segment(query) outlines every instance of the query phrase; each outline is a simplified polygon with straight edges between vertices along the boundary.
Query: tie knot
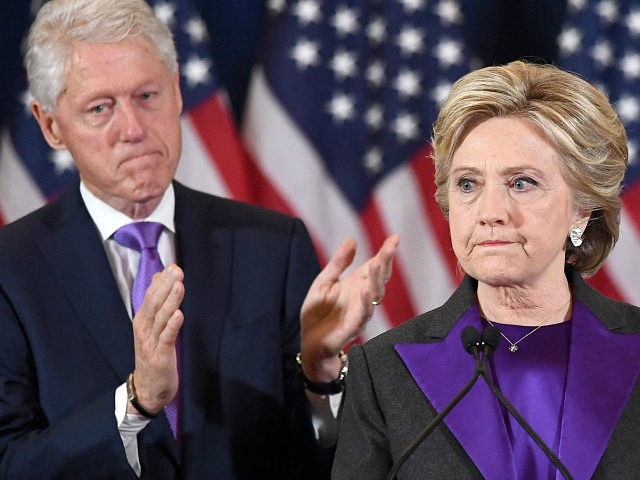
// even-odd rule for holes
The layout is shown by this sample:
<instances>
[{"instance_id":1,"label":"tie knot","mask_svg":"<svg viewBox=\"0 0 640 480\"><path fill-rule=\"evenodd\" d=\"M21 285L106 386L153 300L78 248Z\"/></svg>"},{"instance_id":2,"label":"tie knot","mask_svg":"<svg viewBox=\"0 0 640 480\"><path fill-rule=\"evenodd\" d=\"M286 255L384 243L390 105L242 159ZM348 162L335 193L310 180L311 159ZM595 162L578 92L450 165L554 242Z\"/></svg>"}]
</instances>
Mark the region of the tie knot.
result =
<instances>
[{"instance_id":1,"label":"tie knot","mask_svg":"<svg viewBox=\"0 0 640 480\"><path fill-rule=\"evenodd\" d=\"M163 224L155 222L133 222L118 229L114 234L114 239L121 245L141 252L143 249L156 248L159 237L163 229Z\"/></svg>"}]
</instances>

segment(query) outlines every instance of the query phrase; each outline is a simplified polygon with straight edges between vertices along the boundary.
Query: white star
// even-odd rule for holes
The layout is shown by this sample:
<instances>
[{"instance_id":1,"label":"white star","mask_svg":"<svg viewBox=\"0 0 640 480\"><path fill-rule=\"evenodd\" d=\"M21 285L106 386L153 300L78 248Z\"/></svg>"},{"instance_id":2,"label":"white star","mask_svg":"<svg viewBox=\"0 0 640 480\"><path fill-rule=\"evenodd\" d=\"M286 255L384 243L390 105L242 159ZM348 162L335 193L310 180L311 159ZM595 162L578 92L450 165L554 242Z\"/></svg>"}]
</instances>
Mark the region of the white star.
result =
<instances>
[{"instance_id":1,"label":"white star","mask_svg":"<svg viewBox=\"0 0 640 480\"><path fill-rule=\"evenodd\" d=\"M200 58L194 55L190 57L188 61L182 66L182 73L184 76L189 87L195 87L200 84L205 84L209 83L211 76L209 71L212 65L211 61L208 59Z\"/></svg>"},{"instance_id":2,"label":"white star","mask_svg":"<svg viewBox=\"0 0 640 480\"><path fill-rule=\"evenodd\" d=\"M294 47L292 51L291 56L296 62L298 69L304 70L308 67L317 65L319 61L319 46L317 42L309 41L311 40L301 39Z\"/></svg>"},{"instance_id":3,"label":"white star","mask_svg":"<svg viewBox=\"0 0 640 480\"><path fill-rule=\"evenodd\" d=\"M378 17L371 21L368 26L367 31L367 35L371 43L376 44L381 44L385 40L387 35L386 28L386 23L383 18Z\"/></svg>"},{"instance_id":4,"label":"white star","mask_svg":"<svg viewBox=\"0 0 640 480\"><path fill-rule=\"evenodd\" d=\"M558 41L559 47L562 52L567 55L574 54L580 47L582 40L582 35L580 31L576 28L567 28L562 31L559 36Z\"/></svg>"},{"instance_id":5,"label":"white star","mask_svg":"<svg viewBox=\"0 0 640 480\"><path fill-rule=\"evenodd\" d=\"M430 99L431 98L438 106L442 104L446 97L449 93L451 89L452 85L450 82L442 81L436 85L432 91Z\"/></svg>"},{"instance_id":6,"label":"white star","mask_svg":"<svg viewBox=\"0 0 640 480\"><path fill-rule=\"evenodd\" d=\"M332 21L332 24L336 29L338 36L343 37L347 35L356 33L358 30L358 13L356 9L350 9L346 7L339 7Z\"/></svg>"},{"instance_id":7,"label":"white star","mask_svg":"<svg viewBox=\"0 0 640 480\"><path fill-rule=\"evenodd\" d=\"M366 71L366 77L369 83L376 87L380 87L384 82L386 80L385 67L382 61L377 60L370 64Z\"/></svg>"},{"instance_id":8,"label":"white star","mask_svg":"<svg viewBox=\"0 0 640 480\"><path fill-rule=\"evenodd\" d=\"M451 0L442 0L437 5L434 10L437 15L441 18L441 22L445 25L458 24L462 21L463 17L458 2Z\"/></svg>"},{"instance_id":9,"label":"white star","mask_svg":"<svg viewBox=\"0 0 640 480\"><path fill-rule=\"evenodd\" d=\"M605 67L611 65L614 59L613 53L613 49L611 43L605 39L601 39L596 42L591 51L591 55L597 65L601 67Z\"/></svg>"},{"instance_id":10,"label":"white star","mask_svg":"<svg viewBox=\"0 0 640 480\"><path fill-rule=\"evenodd\" d=\"M630 34L635 37L640 36L640 10L635 9L629 13L625 20L625 24L629 30Z\"/></svg>"},{"instance_id":11,"label":"white star","mask_svg":"<svg viewBox=\"0 0 640 480\"><path fill-rule=\"evenodd\" d=\"M367 172L371 175L375 175L379 173L383 170L384 165L383 158L383 154L382 150L378 146L372 147L366 152L364 162L364 166Z\"/></svg>"},{"instance_id":12,"label":"white star","mask_svg":"<svg viewBox=\"0 0 640 480\"><path fill-rule=\"evenodd\" d=\"M619 14L617 5L614 1L610 0L602 0L596 7L596 11L603 21L607 23L613 23L617 19Z\"/></svg>"},{"instance_id":13,"label":"white star","mask_svg":"<svg viewBox=\"0 0 640 480\"><path fill-rule=\"evenodd\" d=\"M568 3L569 8L574 12L580 11L585 8L587 4L587 0L569 0Z\"/></svg>"},{"instance_id":14,"label":"white star","mask_svg":"<svg viewBox=\"0 0 640 480\"><path fill-rule=\"evenodd\" d=\"M630 122L638 120L640 117L640 103L636 97L629 95L623 95L616 103L616 109L620 118L624 122Z\"/></svg>"},{"instance_id":15,"label":"white star","mask_svg":"<svg viewBox=\"0 0 640 480\"><path fill-rule=\"evenodd\" d=\"M298 16L299 20L303 25L307 25L311 23L317 23L321 18L321 14L319 4L314 0L300 0L293 9L294 15Z\"/></svg>"},{"instance_id":16,"label":"white star","mask_svg":"<svg viewBox=\"0 0 640 480\"><path fill-rule=\"evenodd\" d=\"M420 77L417 73L406 69L403 69L398 75L394 83L394 87L398 90L400 96L404 98L409 97L415 97L421 92Z\"/></svg>"},{"instance_id":17,"label":"white star","mask_svg":"<svg viewBox=\"0 0 640 480\"><path fill-rule=\"evenodd\" d=\"M355 57L353 53L340 49L335 54L331 61L331 68L334 72L335 75L338 80L343 80L346 78L354 76L357 70Z\"/></svg>"},{"instance_id":18,"label":"white star","mask_svg":"<svg viewBox=\"0 0 640 480\"><path fill-rule=\"evenodd\" d=\"M425 0L400 0L400 2L403 6L405 11L408 12L412 13L425 7Z\"/></svg>"},{"instance_id":19,"label":"white star","mask_svg":"<svg viewBox=\"0 0 640 480\"><path fill-rule=\"evenodd\" d=\"M267 8L272 12L272 14L276 15L282 12L284 9L286 5L286 0L268 0L268 4Z\"/></svg>"},{"instance_id":20,"label":"white star","mask_svg":"<svg viewBox=\"0 0 640 480\"><path fill-rule=\"evenodd\" d=\"M20 96L20 101L24 107L24 111L27 116L31 114L32 110L31 109L31 104L34 99L34 98L31 94L28 89L24 90Z\"/></svg>"},{"instance_id":21,"label":"white star","mask_svg":"<svg viewBox=\"0 0 640 480\"><path fill-rule=\"evenodd\" d=\"M208 33L206 25L204 21L198 16L196 16L190 19L189 19L184 28L186 32L189 36L192 43L197 44L205 42L208 38Z\"/></svg>"},{"instance_id":22,"label":"white star","mask_svg":"<svg viewBox=\"0 0 640 480\"><path fill-rule=\"evenodd\" d=\"M68 150L54 150L50 155L50 161L53 163L55 171L58 175L60 175L67 171L75 171L75 165L72 156Z\"/></svg>"},{"instance_id":23,"label":"white star","mask_svg":"<svg viewBox=\"0 0 640 480\"><path fill-rule=\"evenodd\" d=\"M164 2L162 3L158 3L154 8L154 12L157 18L158 18L166 25L171 28L175 22L175 15L176 7L173 3L169 2Z\"/></svg>"},{"instance_id":24,"label":"white star","mask_svg":"<svg viewBox=\"0 0 640 480\"><path fill-rule=\"evenodd\" d=\"M637 161L638 150L636 142L635 142L631 140L627 142L628 154L628 163L632 165L636 165Z\"/></svg>"},{"instance_id":25,"label":"white star","mask_svg":"<svg viewBox=\"0 0 640 480\"><path fill-rule=\"evenodd\" d=\"M392 123L392 129L398 137L400 141L405 141L410 140L414 138L418 135L418 126L417 121L415 116L408 113L401 113L396 120Z\"/></svg>"},{"instance_id":26,"label":"white star","mask_svg":"<svg viewBox=\"0 0 640 480\"><path fill-rule=\"evenodd\" d=\"M327 106L327 110L334 118L335 122L341 123L352 118L353 118L355 112L354 101L351 96L341 93L336 93Z\"/></svg>"},{"instance_id":27,"label":"white star","mask_svg":"<svg viewBox=\"0 0 640 480\"><path fill-rule=\"evenodd\" d=\"M462 60L462 46L460 42L444 38L438 44L435 49L434 55L438 60L441 66L447 67L461 64Z\"/></svg>"},{"instance_id":28,"label":"white star","mask_svg":"<svg viewBox=\"0 0 640 480\"><path fill-rule=\"evenodd\" d=\"M30 6L30 12L32 17L34 17L42 6L43 4L43 0L32 0Z\"/></svg>"},{"instance_id":29,"label":"white star","mask_svg":"<svg viewBox=\"0 0 640 480\"><path fill-rule=\"evenodd\" d=\"M640 54L627 52L624 56L620 61L620 68L626 78L632 78L636 79L640 78Z\"/></svg>"},{"instance_id":30,"label":"white star","mask_svg":"<svg viewBox=\"0 0 640 480\"><path fill-rule=\"evenodd\" d=\"M397 44L400 48L403 55L407 56L413 54L421 52L424 46L423 44L424 34L418 29L409 27L405 27L397 37Z\"/></svg>"},{"instance_id":31,"label":"white star","mask_svg":"<svg viewBox=\"0 0 640 480\"><path fill-rule=\"evenodd\" d=\"M368 109L365 116L365 120L368 126L373 130L378 130L382 127L383 123L384 109L380 104L374 104Z\"/></svg>"}]
</instances>

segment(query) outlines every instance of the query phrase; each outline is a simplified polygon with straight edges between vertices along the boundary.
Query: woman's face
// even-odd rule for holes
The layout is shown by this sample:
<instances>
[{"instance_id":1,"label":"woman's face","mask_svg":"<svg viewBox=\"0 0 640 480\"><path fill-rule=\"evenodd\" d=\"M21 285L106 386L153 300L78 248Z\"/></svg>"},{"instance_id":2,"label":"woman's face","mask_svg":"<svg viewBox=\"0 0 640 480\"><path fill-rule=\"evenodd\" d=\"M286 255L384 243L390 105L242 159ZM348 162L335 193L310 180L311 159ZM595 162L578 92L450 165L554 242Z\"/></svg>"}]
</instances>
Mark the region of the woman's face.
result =
<instances>
[{"instance_id":1,"label":"woman's face","mask_svg":"<svg viewBox=\"0 0 640 480\"><path fill-rule=\"evenodd\" d=\"M449 223L454 252L464 271L480 281L495 286L534 286L544 282L557 281L559 275L563 275L565 255L565 242L571 228L578 226L584 230L589 215L581 216L575 211L571 192L561 173L558 155L552 146L532 124L522 118L502 117L483 121L472 129L454 154L449 179L448 196L450 208Z\"/></svg>"}]
</instances>

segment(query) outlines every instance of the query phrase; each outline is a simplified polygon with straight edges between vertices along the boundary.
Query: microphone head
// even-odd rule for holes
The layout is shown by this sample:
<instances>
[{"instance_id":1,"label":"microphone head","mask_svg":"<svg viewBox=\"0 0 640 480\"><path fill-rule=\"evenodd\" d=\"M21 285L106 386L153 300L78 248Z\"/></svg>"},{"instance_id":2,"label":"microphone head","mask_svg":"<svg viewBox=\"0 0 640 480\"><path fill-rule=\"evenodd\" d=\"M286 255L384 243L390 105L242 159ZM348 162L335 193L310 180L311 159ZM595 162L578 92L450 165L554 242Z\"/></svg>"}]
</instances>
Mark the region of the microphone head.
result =
<instances>
[{"instance_id":1,"label":"microphone head","mask_svg":"<svg viewBox=\"0 0 640 480\"><path fill-rule=\"evenodd\" d=\"M481 336L477 329L472 326L467 326L462 330L461 335L461 339L464 347L467 352L471 354L475 346L476 350L481 344Z\"/></svg>"},{"instance_id":2,"label":"microphone head","mask_svg":"<svg viewBox=\"0 0 640 480\"><path fill-rule=\"evenodd\" d=\"M501 340L501 336L500 332L496 327L489 325L483 330L482 337L482 343L488 346L491 353L496 350Z\"/></svg>"}]
</instances>

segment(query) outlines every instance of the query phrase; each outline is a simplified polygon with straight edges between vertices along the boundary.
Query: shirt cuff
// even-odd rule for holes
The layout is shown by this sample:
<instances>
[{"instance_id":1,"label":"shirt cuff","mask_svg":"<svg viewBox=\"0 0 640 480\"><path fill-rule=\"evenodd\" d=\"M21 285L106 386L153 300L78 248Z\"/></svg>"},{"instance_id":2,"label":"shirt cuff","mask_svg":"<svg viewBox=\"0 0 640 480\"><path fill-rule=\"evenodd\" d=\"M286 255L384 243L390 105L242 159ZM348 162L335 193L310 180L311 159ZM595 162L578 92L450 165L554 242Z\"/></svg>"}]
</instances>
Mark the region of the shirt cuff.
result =
<instances>
[{"instance_id":1,"label":"shirt cuff","mask_svg":"<svg viewBox=\"0 0 640 480\"><path fill-rule=\"evenodd\" d=\"M144 429L150 420L142 415L132 414L127 413L127 408L128 400L127 396L126 383L124 383L115 390L115 415L119 432L125 451L128 462L138 477L141 475L141 467L138 453L137 434Z\"/></svg>"}]
</instances>

